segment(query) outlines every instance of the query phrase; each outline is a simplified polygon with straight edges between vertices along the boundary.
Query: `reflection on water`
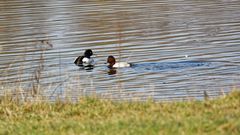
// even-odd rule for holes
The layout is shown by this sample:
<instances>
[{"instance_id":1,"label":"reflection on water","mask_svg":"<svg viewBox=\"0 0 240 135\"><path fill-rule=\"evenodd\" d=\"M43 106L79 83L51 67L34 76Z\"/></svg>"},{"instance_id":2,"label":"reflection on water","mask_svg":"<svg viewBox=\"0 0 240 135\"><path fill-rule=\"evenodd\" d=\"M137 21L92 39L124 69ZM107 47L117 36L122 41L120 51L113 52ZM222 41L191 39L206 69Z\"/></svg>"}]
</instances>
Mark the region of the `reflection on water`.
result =
<instances>
[{"instance_id":1,"label":"reflection on water","mask_svg":"<svg viewBox=\"0 0 240 135\"><path fill-rule=\"evenodd\" d=\"M239 87L240 51L240 1L213 0L209 1L184 0L156 1L75 1L71 0L67 1L22 1L13 0L11 1L0 1L0 79L0 84L4 86L23 87L27 90L33 88L37 90L39 83L43 89L43 93L51 99L70 95L74 98L80 95L97 94L106 98L123 99L145 99L151 97L157 100L184 99L191 97L202 99L206 90L210 97L214 97L229 91L234 87ZM87 70L77 67L73 63L77 56L82 55L86 49L92 49L95 53L94 57L96 64L93 69ZM136 65L131 68L123 68L115 70L109 70L104 63L109 55L115 56L118 61L129 61Z\"/></svg>"},{"instance_id":2,"label":"reflection on water","mask_svg":"<svg viewBox=\"0 0 240 135\"><path fill-rule=\"evenodd\" d=\"M109 69L108 72L109 75L113 75L117 73L117 69Z\"/></svg>"}]
</instances>

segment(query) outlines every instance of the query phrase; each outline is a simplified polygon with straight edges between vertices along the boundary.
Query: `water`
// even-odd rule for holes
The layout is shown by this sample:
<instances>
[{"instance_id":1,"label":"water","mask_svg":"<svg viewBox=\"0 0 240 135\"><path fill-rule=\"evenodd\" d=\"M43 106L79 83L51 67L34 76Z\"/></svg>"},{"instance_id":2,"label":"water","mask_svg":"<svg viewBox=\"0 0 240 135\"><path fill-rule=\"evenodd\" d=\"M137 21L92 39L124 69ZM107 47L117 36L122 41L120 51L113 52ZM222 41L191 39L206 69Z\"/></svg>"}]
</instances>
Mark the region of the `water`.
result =
<instances>
[{"instance_id":1,"label":"water","mask_svg":"<svg viewBox=\"0 0 240 135\"><path fill-rule=\"evenodd\" d=\"M137 99L144 100L151 97L157 100L182 100L192 98L203 99L205 90L211 98L228 92L234 88L240 86L240 0L214 0L208 1L186 0L148 1L123 0L119 1L103 1L99 0L91 1L76 1L72 0L64 1L51 0L47 1L33 1L27 0L23 2L13 0L11 1L0 1L0 83L2 92L8 87L23 87L25 93L29 93L28 89L36 88L37 84L41 85L40 93L46 95L50 100L56 97L70 97L74 99L82 95L96 94L105 98L120 99ZM78 56L83 54L84 49L93 49L96 66L91 70L85 70L75 66L73 62ZM105 64L108 55L114 55L118 61L127 61L133 63L133 67L114 70L109 70Z\"/></svg>"}]
</instances>

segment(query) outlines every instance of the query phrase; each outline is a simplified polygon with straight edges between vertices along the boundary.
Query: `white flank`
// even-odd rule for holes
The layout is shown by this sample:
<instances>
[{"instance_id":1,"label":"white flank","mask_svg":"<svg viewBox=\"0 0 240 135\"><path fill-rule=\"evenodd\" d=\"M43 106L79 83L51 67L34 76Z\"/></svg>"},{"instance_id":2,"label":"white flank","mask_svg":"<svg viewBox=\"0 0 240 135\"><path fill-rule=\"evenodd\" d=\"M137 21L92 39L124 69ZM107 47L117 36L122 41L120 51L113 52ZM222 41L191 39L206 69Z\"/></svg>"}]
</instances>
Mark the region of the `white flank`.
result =
<instances>
[{"instance_id":1,"label":"white flank","mask_svg":"<svg viewBox=\"0 0 240 135\"><path fill-rule=\"evenodd\" d=\"M91 57L90 59L85 57L82 59L83 64L86 65L84 64L89 65L93 65L94 63L94 61Z\"/></svg>"},{"instance_id":2,"label":"white flank","mask_svg":"<svg viewBox=\"0 0 240 135\"><path fill-rule=\"evenodd\" d=\"M126 67L130 67L130 64L126 62L118 62L120 63L116 63L112 66L115 68Z\"/></svg>"}]
</instances>

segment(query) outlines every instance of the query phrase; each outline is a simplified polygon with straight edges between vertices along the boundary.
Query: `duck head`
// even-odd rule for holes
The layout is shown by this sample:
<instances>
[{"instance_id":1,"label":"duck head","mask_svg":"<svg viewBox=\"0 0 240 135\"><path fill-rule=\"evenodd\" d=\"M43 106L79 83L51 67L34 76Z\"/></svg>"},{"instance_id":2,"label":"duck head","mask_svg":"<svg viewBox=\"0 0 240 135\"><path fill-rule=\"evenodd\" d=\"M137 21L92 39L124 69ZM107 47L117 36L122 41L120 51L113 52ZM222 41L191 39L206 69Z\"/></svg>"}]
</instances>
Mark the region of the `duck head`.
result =
<instances>
[{"instance_id":1,"label":"duck head","mask_svg":"<svg viewBox=\"0 0 240 135\"><path fill-rule=\"evenodd\" d=\"M110 68L114 67L113 66L116 62L115 58L112 56L108 56L107 63L109 64L108 67Z\"/></svg>"},{"instance_id":2,"label":"duck head","mask_svg":"<svg viewBox=\"0 0 240 135\"><path fill-rule=\"evenodd\" d=\"M93 54L92 50L91 49L87 49L84 54L85 57L90 58L90 56L94 55Z\"/></svg>"}]
</instances>

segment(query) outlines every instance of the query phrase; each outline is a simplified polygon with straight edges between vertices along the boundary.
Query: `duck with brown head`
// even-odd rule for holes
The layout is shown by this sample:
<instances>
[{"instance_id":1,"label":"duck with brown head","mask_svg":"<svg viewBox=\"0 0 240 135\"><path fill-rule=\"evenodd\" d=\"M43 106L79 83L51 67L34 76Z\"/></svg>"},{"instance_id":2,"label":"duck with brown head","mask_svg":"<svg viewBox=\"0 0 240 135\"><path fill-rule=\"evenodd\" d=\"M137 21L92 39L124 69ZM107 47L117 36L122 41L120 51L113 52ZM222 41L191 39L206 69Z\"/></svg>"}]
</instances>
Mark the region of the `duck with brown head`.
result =
<instances>
[{"instance_id":1,"label":"duck with brown head","mask_svg":"<svg viewBox=\"0 0 240 135\"><path fill-rule=\"evenodd\" d=\"M115 56L110 55L110 57L109 55L107 59L108 67L111 68L115 68L130 67L131 65L132 64L125 62L116 62L115 58L113 57Z\"/></svg>"}]
</instances>

